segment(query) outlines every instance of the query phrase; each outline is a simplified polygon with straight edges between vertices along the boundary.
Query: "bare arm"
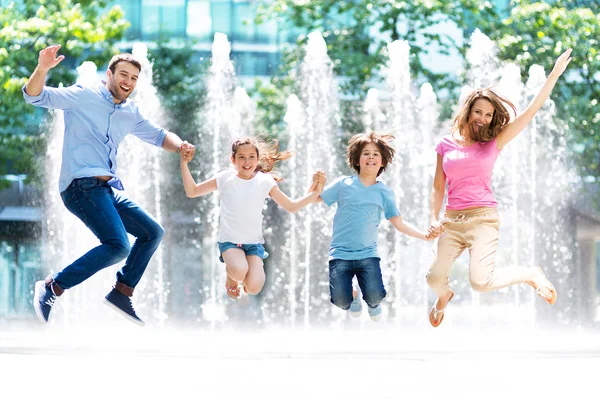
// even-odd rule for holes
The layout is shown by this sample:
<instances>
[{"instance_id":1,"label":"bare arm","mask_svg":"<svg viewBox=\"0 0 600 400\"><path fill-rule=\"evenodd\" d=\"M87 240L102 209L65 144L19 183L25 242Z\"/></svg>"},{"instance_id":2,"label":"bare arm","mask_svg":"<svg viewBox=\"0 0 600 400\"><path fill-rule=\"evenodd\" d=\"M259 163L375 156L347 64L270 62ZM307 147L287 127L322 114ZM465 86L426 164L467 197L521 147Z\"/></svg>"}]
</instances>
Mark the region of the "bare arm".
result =
<instances>
[{"instance_id":1,"label":"bare arm","mask_svg":"<svg viewBox=\"0 0 600 400\"><path fill-rule=\"evenodd\" d=\"M496 140L497 146L500 150L513 139L531 122L535 115L550 95L558 79L562 74L571 60L570 56L572 49L568 49L558 57L554 67L543 86L525 110L510 123L505 126L499 134Z\"/></svg>"},{"instance_id":2,"label":"bare arm","mask_svg":"<svg viewBox=\"0 0 600 400\"><path fill-rule=\"evenodd\" d=\"M320 184L321 190L315 190L308 193L302 197L294 200L290 199L285 193L281 191L277 185L273 186L273 187L269 193L270 197L280 206L289 212L294 213L298 211L306 206L311 203L317 202L320 197L319 196L322 190L322 184ZM311 189L316 185L312 184Z\"/></svg>"},{"instance_id":3,"label":"bare arm","mask_svg":"<svg viewBox=\"0 0 600 400\"><path fill-rule=\"evenodd\" d=\"M446 175L442 168L443 156L437 153L437 159L436 168L432 190L430 194L430 226L428 230L428 234L434 237L439 236L443 231L443 227L439 222L439 214L441 209L446 187Z\"/></svg>"},{"instance_id":4,"label":"bare arm","mask_svg":"<svg viewBox=\"0 0 600 400\"><path fill-rule=\"evenodd\" d=\"M190 198L202 196L212 192L216 190L217 188L216 178L212 178L203 182L197 185L192 176L188 166L188 161L182 156L180 163L181 170L183 182L186 194Z\"/></svg>"},{"instance_id":5,"label":"bare arm","mask_svg":"<svg viewBox=\"0 0 600 400\"><path fill-rule=\"evenodd\" d=\"M389 219L390 223L400 232L405 234L409 236L424 240L431 240L427 233L418 229L410 223L403 220L401 216L397 216Z\"/></svg>"},{"instance_id":6,"label":"bare arm","mask_svg":"<svg viewBox=\"0 0 600 400\"><path fill-rule=\"evenodd\" d=\"M38 59L38 65L30 77L25 87L26 93L30 96L38 96L42 92L46 79L49 70L57 65L65 58L64 55L56 56L57 53L61 46L59 45L52 45L40 51Z\"/></svg>"},{"instance_id":7,"label":"bare arm","mask_svg":"<svg viewBox=\"0 0 600 400\"><path fill-rule=\"evenodd\" d=\"M430 194L430 224L433 224L438 221L439 215L441 208L445 192L446 186L446 176L442 166L442 157L439 153L437 156L437 162L433 185L432 190Z\"/></svg>"},{"instance_id":8,"label":"bare arm","mask_svg":"<svg viewBox=\"0 0 600 400\"><path fill-rule=\"evenodd\" d=\"M163 149L164 149L170 152L179 152L179 148L183 143L187 143L187 141L182 141L179 137L179 136L174 133L170 132L167 132L167 133L164 140L162 145ZM192 151L191 148L190 151Z\"/></svg>"}]
</instances>

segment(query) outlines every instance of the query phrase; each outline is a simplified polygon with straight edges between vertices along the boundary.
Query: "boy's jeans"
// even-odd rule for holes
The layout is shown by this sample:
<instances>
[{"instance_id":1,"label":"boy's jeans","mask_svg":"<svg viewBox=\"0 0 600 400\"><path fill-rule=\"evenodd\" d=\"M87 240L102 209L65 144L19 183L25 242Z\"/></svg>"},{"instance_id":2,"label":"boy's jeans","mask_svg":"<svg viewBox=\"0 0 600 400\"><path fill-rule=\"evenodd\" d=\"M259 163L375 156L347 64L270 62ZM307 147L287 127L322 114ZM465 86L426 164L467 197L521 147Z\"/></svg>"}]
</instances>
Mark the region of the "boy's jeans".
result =
<instances>
[{"instance_id":1,"label":"boy's jeans","mask_svg":"<svg viewBox=\"0 0 600 400\"><path fill-rule=\"evenodd\" d=\"M353 300L352 289L352 280L354 275L356 275L364 300L370 308L374 308L385 298L386 292L383 284L380 266L380 259L376 257L356 260L346 260L334 259L329 261L330 300L333 304L342 309L348 310Z\"/></svg>"},{"instance_id":2,"label":"boy's jeans","mask_svg":"<svg viewBox=\"0 0 600 400\"><path fill-rule=\"evenodd\" d=\"M117 274L117 281L133 288L138 284L153 254L157 249L164 234L164 230L156 220L139 206L111 188L107 183L97 178L80 178L73 181L66 190L61 193L61 198L67 209L81 220L96 236L102 243L89 251L62 271L55 275L54 280L61 288L66 289L76 286L100 270L116 263L127 257L126 263ZM127 233L137 238L131 250Z\"/></svg>"}]
</instances>

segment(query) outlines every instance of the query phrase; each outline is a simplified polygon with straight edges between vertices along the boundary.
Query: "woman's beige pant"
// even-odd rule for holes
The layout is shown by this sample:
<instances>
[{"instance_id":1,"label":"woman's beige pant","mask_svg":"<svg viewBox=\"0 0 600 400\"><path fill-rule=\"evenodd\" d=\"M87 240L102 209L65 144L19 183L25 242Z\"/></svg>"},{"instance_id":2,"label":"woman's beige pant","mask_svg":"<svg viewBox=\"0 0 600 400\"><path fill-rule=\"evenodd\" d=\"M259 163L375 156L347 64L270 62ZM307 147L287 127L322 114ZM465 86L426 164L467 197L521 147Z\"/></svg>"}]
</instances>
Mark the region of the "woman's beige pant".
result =
<instances>
[{"instance_id":1,"label":"woman's beige pant","mask_svg":"<svg viewBox=\"0 0 600 400\"><path fill-rule=\"evenodd\" d=\"M469 278L472 288L477 291L484 292L495 290L511 285L525 282L532 277L532 269L521 267L511 267L495 268L495 260L498 243L500 221L496 209L488 207L482 207L473 209L456 211L446 210L444 224L445 230L438 240L437 247L434 251L433 259L427 275L427 282L430 288L440 297L447 295L449 288L449 273L454 262L462 253L465 249L469 249L470 258L469 269Z\"/></svg>"}]
</instances>

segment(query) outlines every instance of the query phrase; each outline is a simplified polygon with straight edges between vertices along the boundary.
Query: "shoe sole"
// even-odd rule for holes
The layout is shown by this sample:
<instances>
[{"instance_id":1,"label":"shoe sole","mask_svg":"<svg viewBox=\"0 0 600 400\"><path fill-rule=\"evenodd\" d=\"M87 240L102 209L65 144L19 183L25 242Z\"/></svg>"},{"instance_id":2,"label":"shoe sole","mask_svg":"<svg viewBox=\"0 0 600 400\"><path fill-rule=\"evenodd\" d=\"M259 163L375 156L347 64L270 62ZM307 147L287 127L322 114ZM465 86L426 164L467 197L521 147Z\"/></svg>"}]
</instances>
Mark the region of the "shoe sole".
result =
<instances>
[{"instance_id":1,"label":"shoe sole","mask_svg":"<svg viewBox=\"0 0 600 400\"><path fill-rule=\"evenodd\" d=\"M380 321L382 317L382 310L380 310L379 314L373 315L369 314L370 319L375 322Z\"/></svg>"},{"instance_id":2,"label":"shoe sole","mask_svg":"<svg viewBox=\"0 0 600 400\"><path fill-rule=\"evenodd\" d=\"M46 283L42 281L39 281L35 283L33 305L35 313L39 321L45 324L49 321L45 319L41 310L40 306L39 295L40 287Z\"/></svg>"},{"instance_id":3,"label":"shoe sole","mask_svg":"<svg viewBox=\"0 0 600 400\"><path fill-rule=\"evenodd\" d=\"M116 311L130 321L140 326L145 326L145 322L138 320L137 320L126 313L112 303L106 299L104 299L104 303L112 309Z\"/></svg>"},{"instance_id":4,"label":"shoe sole","mask_svg":"<svg viewBox=\"0 0 600 400\"><path fill-rule=\"evenodd\" d=\"M358 311L350 311L350 315L354 318L360 318L362 314L362 310Z\"/></svg>"}]
</instances>

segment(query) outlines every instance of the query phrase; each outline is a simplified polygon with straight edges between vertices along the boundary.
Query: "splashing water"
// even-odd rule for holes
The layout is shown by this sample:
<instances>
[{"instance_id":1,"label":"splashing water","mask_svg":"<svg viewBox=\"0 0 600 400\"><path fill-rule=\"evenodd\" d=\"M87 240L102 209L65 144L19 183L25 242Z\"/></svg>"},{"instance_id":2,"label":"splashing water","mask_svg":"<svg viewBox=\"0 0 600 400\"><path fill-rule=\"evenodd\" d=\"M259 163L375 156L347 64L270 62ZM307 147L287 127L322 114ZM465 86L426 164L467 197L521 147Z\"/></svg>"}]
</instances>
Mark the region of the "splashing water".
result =
<instances>
[{"instance_id":1,"label":"splashing water","mask_svg":"<svg viewBox=\"0 0 600 400\"><path fill-rule=\"evenodd\" d=\"M364 124L366 132L373 131L382 131L383 127L385 123L385 116L381 108L381 105L379 99L380 93L378 89L372 88L368 90L363 109L364 113Z\"/></svg>"},{"instance_id":2,"label":"splashing water","mask_svg":"<svg viewBox=\"0 0 600 400\"><path fill-rule=\"evenodd\" d=\"M133 135L128 135L120 145L117 159L118 169L117 174L124 183L125 190L124 194L151 214L162 226L163 220L161 202L163 195L161 191L161 179L164 171L163 158L166 154L163 149L149 145L141 141ZM164 244L160 245L152 258L136 291L136 297L137 303L143 315L152 316L159 324L163 324L167 318L166 310L167 294L169 286L165 278L164 255ZM134 43L132 53L140 62L142 67L135 90L131 97L137 104L142 114L160 126L164 126L165 118L163 109L156 89L153 85L153 67L148 58L148 48L142 43Z\"/></svg>"},{"instance_id":3,"label":"splashing water","mask_svg":"<svg viewBox=\"0 0 600 400\"><path fill-rule=\"evenodd\" d=\"M469 48L466 53L467 69L467 79L473 88L485 88L491 86L499 81L499 62L497 56L498 50L495 44L484 34L477 28L471 35Z\"/></svg>"},{"instance_id":4,"label":"splashing water","mask_svg":"<svg viewBox=\"0 0 600 400\"><path fill-rule=\"evenodd\" d=\"M290 176L288 184L283 186L294 198L305 193L311 182L313 172L322 168L327 174L329 182L338 177L340 172L338 164L339 160L332 156L337 153L339 118L339 102L333 72L333 64L327 53L325 41L319 32L309 34L305 57L300 68L298 98L292 96L288 101L287 119L290 138L290 148L296 152L293 162L285 165L286 176ZM289 316L294 327L296 315L303 315L303 325L306 330L314 321L324 322L331 319L332 308L329 303L328 290L328 266L327 259L331 230L332 213L322 204L310 205L293 216L291 222L297 229L290 229L286 234L285 250L289 255L284 259L294 263L293 267L273 261L277 275L291 276L288 280L287 297L291 299ZM273 302L284 296L277 295L282 289L274 289Z\"/></svg>"}]
</instances>

